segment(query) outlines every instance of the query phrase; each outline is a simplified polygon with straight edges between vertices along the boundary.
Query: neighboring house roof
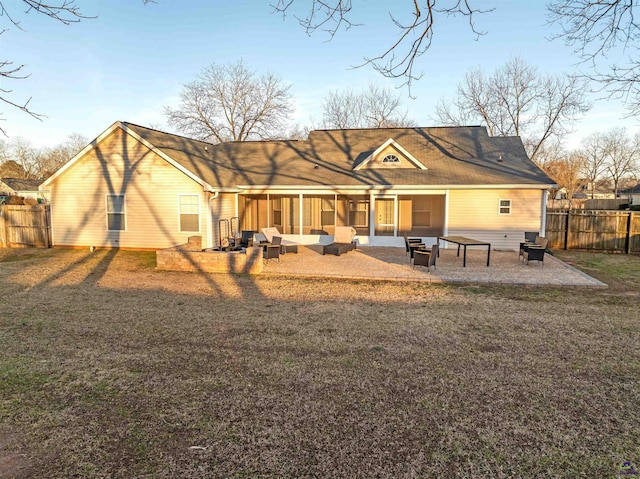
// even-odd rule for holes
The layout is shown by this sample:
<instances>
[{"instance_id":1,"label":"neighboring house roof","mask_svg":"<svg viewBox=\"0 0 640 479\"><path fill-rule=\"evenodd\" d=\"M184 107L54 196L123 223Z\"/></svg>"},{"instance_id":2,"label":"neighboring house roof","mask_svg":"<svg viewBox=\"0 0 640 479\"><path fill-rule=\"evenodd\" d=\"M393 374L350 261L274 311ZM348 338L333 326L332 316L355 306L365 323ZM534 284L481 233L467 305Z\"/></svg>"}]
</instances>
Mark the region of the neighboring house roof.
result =
<instances>
[{"instance_id":1,"label":"neighboring house roof","mask_svg":"<svg viewBox=\"0 0 640 479\"><path fill-rule=\"evenodd\" d=\"M8 187L14 192L23 191L38 191L38 187L42 182L42 180L34 180L24 179L8 178L4 177L0 179L0 183L2 183Z\"/></svg>"},{"instance_id":2,"label":"neighboring house roof","mask_svg":"<svg viewBox=\"0 0 640 479\"><path fill-rule=\"evenodd\" d=\"M117 122L91 144L95 145L114 128L119 127L140 140L170 162L216 189L272 187L293 188L408 186L415 185L439 188L462 186L515 186L548 188L556 186L554 181L530 160L519 137L489 137L485 127L385 128L379 129L327 130L312 131L307 140L228 142L215 145L129 123ZM401 168L375 168L363 167L375 153L385 147L395 148L399 155L409 156ZM45 182L45 186L89 149L90 145Z\"/></svg>"},{"instance_id":3,"label":"neighboring house roof","mask_svg":"<svg viewBox=\"0 0 640 479\"><path fill-rule=\"evenodd\" d=\"M640 183L639 183L634 186L633 187L622 190L619 191L619 194L640 194Z\"/></svg>"}]
</instances>

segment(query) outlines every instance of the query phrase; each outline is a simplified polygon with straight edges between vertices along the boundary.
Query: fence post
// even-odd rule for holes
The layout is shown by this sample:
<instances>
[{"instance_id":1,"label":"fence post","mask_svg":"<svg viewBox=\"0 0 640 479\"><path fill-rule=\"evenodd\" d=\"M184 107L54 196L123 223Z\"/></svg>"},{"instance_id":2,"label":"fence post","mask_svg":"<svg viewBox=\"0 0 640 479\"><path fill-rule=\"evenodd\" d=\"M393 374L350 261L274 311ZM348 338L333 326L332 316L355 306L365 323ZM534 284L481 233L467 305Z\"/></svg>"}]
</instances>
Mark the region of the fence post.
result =
<instances>
[{"instance_id":1,"label":"fence post","mask_svg":"<svg viewBox=\"0 0 640 479\"><path fill-rule=\"evenodd\" d=\"M565 222L564 246L564 250L568 250L569 227L570 223L570 218L571 210L567 210L567 212Z\"/></svg>"},{"instance_id":2,"label":"fence post","mask_svg":"<svg viewBox=\"0 0 640 479\"><path fill-rule=\"evenodd\" d=\"M6 222L6 215L4 207L0 204L0 247L8 248L8 234Z\"/></svg>"},{"instance_id":3,"label":"fence post","mask_svg":"<svg viewBox=\"0 0 640 479\"><path fill-rule=\"evenodd\" d=\"M628 256L631 252L631 238L632 216L632 211L628 211L627 214L628 214L626 232L626 253Z\"/></svg>"}]
</instances>

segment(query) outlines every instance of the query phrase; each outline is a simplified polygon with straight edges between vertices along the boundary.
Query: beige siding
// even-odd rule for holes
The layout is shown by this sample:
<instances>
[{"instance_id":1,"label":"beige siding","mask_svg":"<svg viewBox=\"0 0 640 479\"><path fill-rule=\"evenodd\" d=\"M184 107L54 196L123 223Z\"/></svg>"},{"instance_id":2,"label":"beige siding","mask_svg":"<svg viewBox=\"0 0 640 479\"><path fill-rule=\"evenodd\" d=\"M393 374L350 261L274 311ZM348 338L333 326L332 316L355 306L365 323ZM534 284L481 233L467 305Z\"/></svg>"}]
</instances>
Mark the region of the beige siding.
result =
<instances>
[{"instance_id":1,"label":"beige siding","mask_svg":"<svg viewBox=\"0 0 640 479\"><path fill-rule=\"evenodd\" d=\"M236 195L231 193L224 194L219 194L217 198L210 200L211 208L212 240L212 246L216 247L220 245L220 233L221 227L220 220L230 220L236 216ZM241 230L242 226L234 222L234 229L236 226ZM223 228L222 235L225 236L224 226ZM238 235L241 231L237 231Z\"/></svg>"},{"instance_id":2,"label":"beige siding","mask_svg":"<svg viewBox=\"0 0 640 479\"><path fill-rule=\"evenodd\" d=\"M388 145L367 163L363 165L363 169L374 169L397 168L416 168L416 166L410 161L393 145ZM383 163L383 159L388 155L396 155L400 161L399 163Z\"/></svg>"},{"instance_id":3,"label":"beige siding","mask_svg":"<svg viewBox=\"0 0 640 479\"><path fill-rule=\"evenodd\" d=\"M200 185L120 129L116 130L51 183L51 192L53 241L55 246L81 246L147 248L162 248L186 243L188 236L199 234L203 236L207 234L207 208L205 195ZM200 232L180 232L179 212L178 207L180 194L195 194L199 197ZM107 231L106 196L111 195L125 195L125 231Z\"/></svg>"},{"instance_id":4,"label":"beige siding","mask_svg":"<svg viewBox=\"0 0 640 479\"><path fill-rule=\"evenodd\" d=\"M541 224L541 205L543 194L542 190L452 190L449 195L448 208L448 235L459 235L490 242L493 249L510 250L517 250L520 242L524 240L524 231L539 231ZM511 215L499 215L499 199L511 199Z\"/></svg>"}]
</instances>

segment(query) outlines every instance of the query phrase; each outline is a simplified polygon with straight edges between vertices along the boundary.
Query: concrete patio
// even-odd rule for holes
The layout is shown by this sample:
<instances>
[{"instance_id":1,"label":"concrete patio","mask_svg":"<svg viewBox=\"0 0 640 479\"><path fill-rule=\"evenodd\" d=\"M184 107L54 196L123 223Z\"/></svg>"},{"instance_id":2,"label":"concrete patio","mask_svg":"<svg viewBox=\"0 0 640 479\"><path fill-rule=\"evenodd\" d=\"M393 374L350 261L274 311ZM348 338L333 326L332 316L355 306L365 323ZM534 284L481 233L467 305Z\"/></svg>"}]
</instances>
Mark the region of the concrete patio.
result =
<instances>
[{"instance_id":1,"label":"concrete patio","mask_svg":"<svg viewBox=\"0 0 640 479\"><path fill-rule=\"evenodd\" d=\"M281 255L279 263L273 259L264 266L263 274L323 278L337 278L400 281L415 281L433 283L448 283L490 285L539 286L605 288L607 285L568 265L551 255L545 255L544 263L532 262L528 265L520 261L517 252L491 251L491 265L486 267L487 254L486 248L480 249L469 248L467 254L467 266L463 267L462 251L457 258L457 248L440 249L440 256L437 261L437 268L429 273L422 267L413 268L403 248L383 247L363 247L340 256L323 255L321 246L300 246L298 254Z\"/></svg>"}]
</instances>

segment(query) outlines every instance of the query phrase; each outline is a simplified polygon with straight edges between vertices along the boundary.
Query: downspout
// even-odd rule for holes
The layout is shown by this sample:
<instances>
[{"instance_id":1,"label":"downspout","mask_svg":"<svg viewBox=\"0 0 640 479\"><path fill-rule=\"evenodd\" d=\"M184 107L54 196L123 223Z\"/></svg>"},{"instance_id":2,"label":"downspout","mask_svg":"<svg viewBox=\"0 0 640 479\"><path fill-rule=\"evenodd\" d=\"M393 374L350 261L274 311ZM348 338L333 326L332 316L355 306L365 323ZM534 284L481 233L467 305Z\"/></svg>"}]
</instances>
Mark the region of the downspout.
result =
<instances>
[{"instance_id":1,"label":"downspout","mask_svg":"<svg viewBox=\"0 0 640 479\"><path fill-rule=\"evenodd\" d=\"M208 190L205 186L205 193L209 193L210 195L207 202L207 241L206 239L207 248L211 248L214 247L213 234L213 223L211 201L218 198L219 192L214 190L210 188Z\"/></svg>"},{"instance_id":2,"label":"downspout","mask_svg":"<svg viewBox=\"0 0 640 479\"><path fill-rule=\"evenodd\" d=\"M549 194L548 190L543 190L542 201L542 205L541 212L542 210L541 225L541 235L546 237L546 219L547 209L546 209L548 194Z\"/></svg>"}]
</instances>

